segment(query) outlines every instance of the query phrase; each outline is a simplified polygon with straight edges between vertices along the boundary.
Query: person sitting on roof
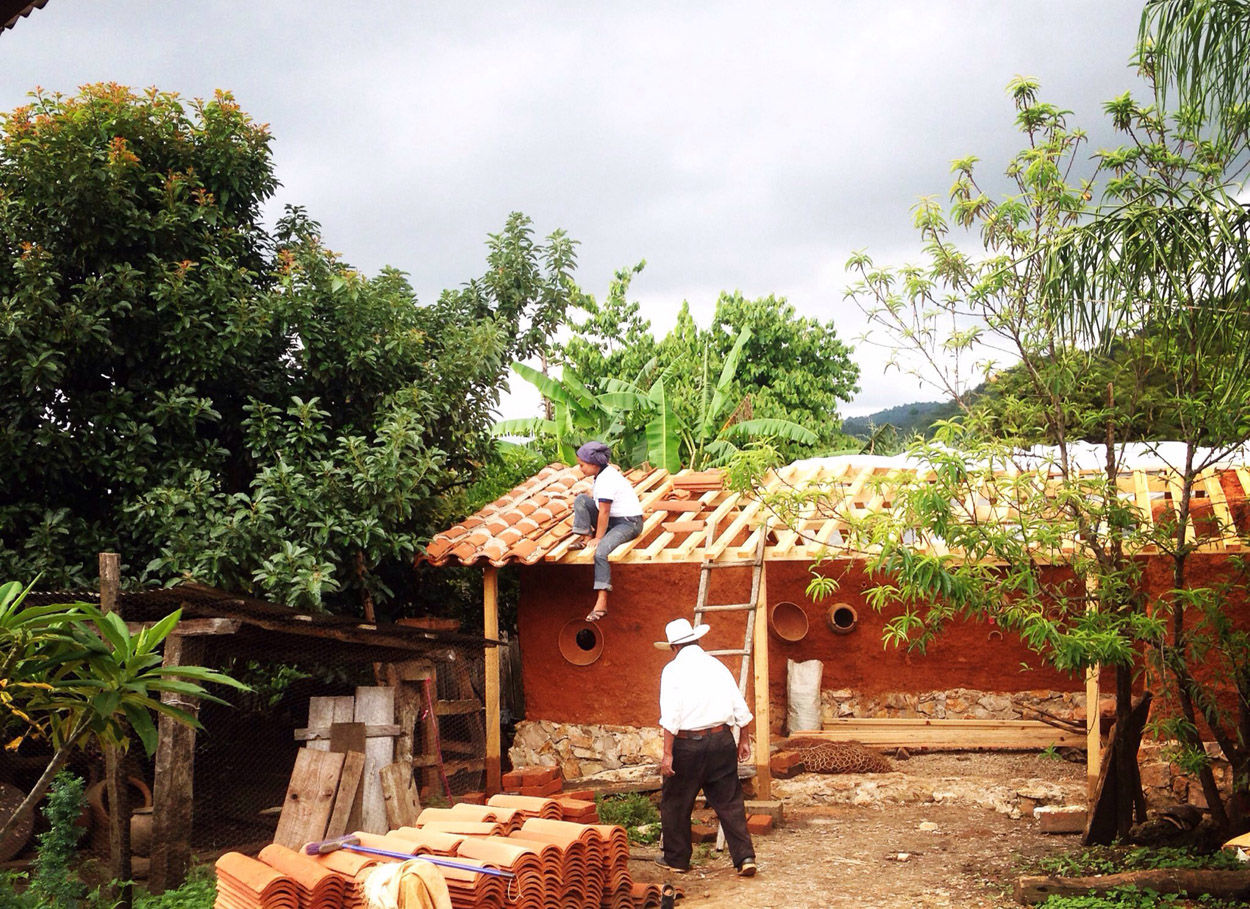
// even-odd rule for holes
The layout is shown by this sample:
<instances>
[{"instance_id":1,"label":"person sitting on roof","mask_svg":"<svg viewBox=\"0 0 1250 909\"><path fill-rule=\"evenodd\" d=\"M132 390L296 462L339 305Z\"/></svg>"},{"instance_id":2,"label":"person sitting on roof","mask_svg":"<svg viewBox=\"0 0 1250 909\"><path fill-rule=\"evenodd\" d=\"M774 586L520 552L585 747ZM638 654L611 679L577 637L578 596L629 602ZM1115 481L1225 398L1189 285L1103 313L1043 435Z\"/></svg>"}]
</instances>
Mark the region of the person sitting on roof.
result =
<instances>
[{"instance_id":1,"label":"person sitting on roof","mask_svg":"<svg viewBox=\"0 0 1250 909\"><path fill-rule=\"evenodd\" d=\"M594 477L592 494L579 494L575 500L572 532L583 537L593 537L595 543L594 570L594 589L598 592L594 607L584 620L594 623L607 614L607 594L611 588L608 555L620 545L640 535L643 525L642 509L632 485L610 461L610 448L600 441L588 441L576 451L579 468L584 476ZM571 549L582 549L591 541L583 539L573 542Z\"/></svg>"}]
</instances>

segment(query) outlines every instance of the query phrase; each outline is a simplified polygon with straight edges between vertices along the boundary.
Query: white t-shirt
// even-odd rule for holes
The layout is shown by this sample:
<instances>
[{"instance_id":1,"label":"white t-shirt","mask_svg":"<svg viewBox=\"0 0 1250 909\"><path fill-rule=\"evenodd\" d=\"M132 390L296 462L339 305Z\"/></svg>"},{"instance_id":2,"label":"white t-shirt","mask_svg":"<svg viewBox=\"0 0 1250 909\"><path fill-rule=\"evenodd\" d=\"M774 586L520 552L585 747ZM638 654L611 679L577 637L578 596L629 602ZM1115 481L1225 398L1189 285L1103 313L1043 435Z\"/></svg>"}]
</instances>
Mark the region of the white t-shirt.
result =
<instances>
[{"instance_id":1,"label":"white t-shirt","mask_svg":"<svg viewBox=\"0 0 1250 909\"><path fill-rule=\"evenodd\" d=\"M694 730L725 723L741 727L751 722L752 716L738 688L737 682L726 665L696 644L682 648L662 671L660 694L660 727L674 734L682 730Z\"/></svg>"},{"instance_id":2,"label":"white t-shirt","mask_svg":"<svg viewBox=\"0 0 1250 909\"><path fill-rule=\"evenodd\" d=\"M632 486L616 467L609 465L601 469L594 479L592 496L596 501L607 500L611 502L609 517L630 517L641 516L643 512L640 503Z\"/></svg>"}]
</instances>

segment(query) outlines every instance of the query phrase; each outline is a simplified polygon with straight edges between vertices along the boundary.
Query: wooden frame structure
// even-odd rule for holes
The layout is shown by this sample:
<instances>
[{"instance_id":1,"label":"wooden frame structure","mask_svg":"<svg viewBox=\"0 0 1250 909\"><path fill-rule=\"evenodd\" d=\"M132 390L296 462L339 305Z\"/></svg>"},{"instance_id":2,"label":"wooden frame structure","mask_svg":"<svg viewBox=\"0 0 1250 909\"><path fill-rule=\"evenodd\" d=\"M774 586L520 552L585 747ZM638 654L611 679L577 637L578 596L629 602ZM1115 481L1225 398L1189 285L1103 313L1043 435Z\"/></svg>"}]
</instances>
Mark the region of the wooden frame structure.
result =
<instances>
[{"instance_id":1,"label":"wooden frame structure","mask_svg":"<svg viewBox=\"0 0 1250 909\"><path fill-rule=\"evenodd\" d=\"M770 529L762 497L741 495L725 488L719 471L671 473L662 469L637 469L627 472L644 509L644 526L640 535L612 552L613 563L658 565L751 559L764 534L764 562L811 561L819 554L834 560L862 559L865 554L850 551L846 535L851 521L890 507L892 487L900 478L926 480L924 472L886 458L834 458L791 464L767 475L763 482L763 495L786 487L815 486L827 493L787 527ZM432 539L422 559L432 564L485 565L486 637L497 637L497 568L510 564L531 565L540 562L574 565L590 564L594 553L571 548L572 499L591 485L575 469L552 464L495 502ZM1199 553L1240 552L1243 548L1234 523L1233 502L1250 500L1250 469L1239 466L1207 469L1197 482L1193 504L1213 517L1204 534L1192 523L1189 538ZM1161 468L1137 468L1120 475L1115 483L1121 499L1135 506L1142 521L1153 524L1179 497L1178 477ZM767 755L769 712L765 587L762 583L756 621L755 675L759 784L766 792L771 782L763 756ZM1091 787L1098 778L1100 754L1099 682L1096 668L1086 674L1086 746ZM965 512L981 521L1007 521L1014 516L1009 502L974 493L964 504ZM498 664L487 664L488 717L498 717ZM940 539L916 539L915 549L951 555ZM1042 493L1058 481L1047 468L1032 472ZM1023 468L1002 471L1011 479L1031 474ZM1076 548L1073 540L1061 547L1065 554ZM1150 547L1130 555L1156 555ZM492 751L487 759L497 762L501 756Z\"/></svg>"}]
</instances>

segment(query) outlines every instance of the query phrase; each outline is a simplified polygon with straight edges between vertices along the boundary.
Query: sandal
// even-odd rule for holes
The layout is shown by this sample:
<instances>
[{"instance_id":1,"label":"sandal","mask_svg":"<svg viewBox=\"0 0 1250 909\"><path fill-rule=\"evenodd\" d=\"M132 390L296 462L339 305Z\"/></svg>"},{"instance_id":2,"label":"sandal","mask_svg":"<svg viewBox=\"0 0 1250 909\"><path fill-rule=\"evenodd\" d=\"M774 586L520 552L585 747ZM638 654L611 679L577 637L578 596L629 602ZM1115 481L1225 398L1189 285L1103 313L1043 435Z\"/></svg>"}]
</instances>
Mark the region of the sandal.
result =
<instances>
[{"instance_id":1,"label":"sandal","mask_svg":"<svg viewBox=\"0 0 1250 909\"><path fill-rule=\"evenodd\" d=\"M568 548L571 551L584 549L588 545L588 541L584 539L579 539L571 543Z\"/></svg>"},{"instance_id":2,"label":"sandal","mask_svg":"<svg viewBox=\"0 0 1250 909\"><path fill-rule=\"evenodd\" d=\"M608 614L607 610L593 610L585 617L584 621L588 623L593 623L600 620Z\"/></svg>"}]
</instances>

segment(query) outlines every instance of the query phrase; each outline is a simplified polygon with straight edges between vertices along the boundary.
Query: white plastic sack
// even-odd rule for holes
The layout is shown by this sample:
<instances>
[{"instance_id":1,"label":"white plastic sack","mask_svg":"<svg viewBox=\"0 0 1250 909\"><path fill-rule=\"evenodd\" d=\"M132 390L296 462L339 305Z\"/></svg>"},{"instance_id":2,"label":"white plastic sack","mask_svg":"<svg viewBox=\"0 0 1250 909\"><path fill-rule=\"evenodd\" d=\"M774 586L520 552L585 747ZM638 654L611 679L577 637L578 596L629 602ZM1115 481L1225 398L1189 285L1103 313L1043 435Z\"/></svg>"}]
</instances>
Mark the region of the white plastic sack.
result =
<instances>
[{"instance_id":1,"label":"white plastic sack","mask_svg":"<svg viewBox=\"0 0 1250 909\"><path fill-rule=\"evenodd\" d=\"M820 694L823 666L822 660L812 660L801 662L787 660L787 693L788 697L787 728L790 735L800 731L814 731L821 729Z\"/></svg>"}]
</instances>

